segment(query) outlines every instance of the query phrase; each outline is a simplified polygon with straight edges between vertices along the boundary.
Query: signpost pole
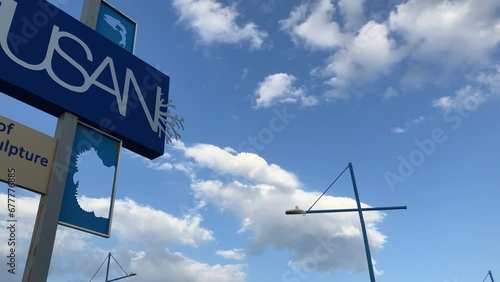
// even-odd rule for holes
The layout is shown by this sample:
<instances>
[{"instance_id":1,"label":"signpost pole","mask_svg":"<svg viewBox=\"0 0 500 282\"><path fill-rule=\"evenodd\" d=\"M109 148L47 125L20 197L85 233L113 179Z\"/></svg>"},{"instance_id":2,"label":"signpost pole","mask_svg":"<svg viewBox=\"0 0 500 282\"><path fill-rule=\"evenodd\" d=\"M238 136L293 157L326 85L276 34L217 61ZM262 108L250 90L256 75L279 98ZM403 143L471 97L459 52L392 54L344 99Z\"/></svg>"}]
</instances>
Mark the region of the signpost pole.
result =
<instances>
[{"instance_id":1,"label":"signpost pole","mask_svg":"<svg viewBox=\"0 0 500 282\"><path fill-rule=\"evenodd\" d=\"M96 28L97 20L99 9L101 2L101 0L84 0L83 8L82 11L80 21L89 27L93 29L95 29Z\"/></svg>"},{"instance_id":2,"label":"signpost pole","mask_svg":"<svg viewBox=\"0 0 500 282\"><path fill-rule=\"evenodd\" d=\"M55 137L58 141L48 187L47 194L41 196L29 251L23 277L23 282L30 282L47 281L48 273L56 235L59 218L64 192L68 170L78 118L70 113L65 113L59 118L56 130Z\"/></svg>"}]
</instances>

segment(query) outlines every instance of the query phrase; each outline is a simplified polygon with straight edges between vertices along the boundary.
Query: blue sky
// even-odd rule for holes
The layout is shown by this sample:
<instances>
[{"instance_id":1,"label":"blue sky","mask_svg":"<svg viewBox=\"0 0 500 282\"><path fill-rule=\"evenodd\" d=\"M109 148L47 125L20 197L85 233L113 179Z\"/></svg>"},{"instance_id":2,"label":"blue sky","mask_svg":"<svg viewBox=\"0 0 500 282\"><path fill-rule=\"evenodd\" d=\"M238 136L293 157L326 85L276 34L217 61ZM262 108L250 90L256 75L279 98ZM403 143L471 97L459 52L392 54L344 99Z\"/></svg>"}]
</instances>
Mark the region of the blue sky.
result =
<instances>
[{"instance_id":1,"label":"blue sky","mask_svg":"<svg viewBox=\"0 0 500 282\"><path fill-rule=\"evenodd\" d=\"M262 1L181 0L140 2L126 0L109 2L139 23L135 55L171 76L170 97L178 108L175 112L186 119L181 141L166 145L164 156L152 161L122 149L111 238L106 239L60 226L58 232L48 281L88 281L110 250L125 269L139 274L129 281L369 281L358 214L313 214L305 216L285 216L284 211L295 206L308 208L349 162L353 163L362 202L368 206L408 205L408 210L364 213L378 281L481 281L490 269L494 275L500 275L500 215L497 206L500 195L499 111L500 69L500 2L492 0L364 1L360 0ZM20 281L40 197L18 187L18 274L9 281ZM0 114L52 136L58 119L2 94L0 98ZM346 173L314 207L320 209L356 207L350 179ZM107 209L101 191L89 191L81 200L98 212ZM79 19L81 1L52 0L59 8ZM0 202L5 204L7 186L1 183ZM112 265L113 275L121 275L119 267ZM2 207L0 217L5 222L7 211ZM6 243L1 244L0 253L7 253Z\"/></svg>"}]
</instances>

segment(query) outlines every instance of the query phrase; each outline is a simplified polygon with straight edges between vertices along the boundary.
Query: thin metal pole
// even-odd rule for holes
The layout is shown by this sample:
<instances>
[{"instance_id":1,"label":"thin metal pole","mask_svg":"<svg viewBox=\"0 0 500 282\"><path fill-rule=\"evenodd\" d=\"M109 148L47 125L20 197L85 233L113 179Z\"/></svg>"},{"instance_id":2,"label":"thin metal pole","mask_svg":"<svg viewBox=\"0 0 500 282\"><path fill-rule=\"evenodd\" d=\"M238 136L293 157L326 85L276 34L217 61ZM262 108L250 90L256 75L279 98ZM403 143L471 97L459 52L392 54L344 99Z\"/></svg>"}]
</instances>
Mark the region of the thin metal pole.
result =
<instances>
[{"instance_id":1,"label":"thin metal pole","mask_svg":"<svg viewBox=\"0 0 500 282\"><path fill-rule=\"evenodd\" d=\"M111 253L109 252L108 256L108 260L106 273L106 277L105 282L108 282L108 277L109 273L110 263Z\"/></svg>"},{"instance_id":2,"label":"thin metal pole","mask_svg":"<svg viewBox=\"0 0 500 282\"><path fill-rule=\"evenodd\" d=\"M358 192L354 174L352 163L349 163L349 167L353 186L354 191L357 205L358 212L360 220L363 236L365 248L367 260L369 273L370 275L370 280L371 282L375 282L375 277L372 263L369 244L366 229L362 210Z\"/></svg>"},{"instance_id":3,"label":"thin metal pole","mask_svg":"<svg viewBox=\"0 0 500 282\"><path fill-rule=\"evenodd\" d=\"M89 282L93 282L92 281L95 277L101 268L104 264L106 262L107 258L105 258L97 270L93 276L90 280Z\"/></svg>"},{"instance_id":4,"label":"thin metal pole","mask_svg":"<svg viewBox=\"0 0 500 282\"><path fill-rule=\"evenodd\" d=\"M491 271L488 272L490 276L492 282L494 282L494 281Z\"/></svg>"}]
</instances>

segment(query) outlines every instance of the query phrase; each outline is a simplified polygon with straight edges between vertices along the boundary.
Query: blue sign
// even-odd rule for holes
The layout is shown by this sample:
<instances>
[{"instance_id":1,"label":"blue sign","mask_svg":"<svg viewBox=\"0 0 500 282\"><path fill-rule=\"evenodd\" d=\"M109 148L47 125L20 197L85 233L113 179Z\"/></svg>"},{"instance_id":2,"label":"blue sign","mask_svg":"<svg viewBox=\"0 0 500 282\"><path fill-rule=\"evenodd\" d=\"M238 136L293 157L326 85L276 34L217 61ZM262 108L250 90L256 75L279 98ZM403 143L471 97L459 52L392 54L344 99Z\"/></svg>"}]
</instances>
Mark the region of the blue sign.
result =
<instances>
[{"instance_id":1,"label":"blue sign","mask_svg":"<svg viewBox=\"0 0 500 282\"><path fill-rule=\"evenodd\" d=\"M79 123L77 126L69 165L68 172L59 219L60 224L91 233L105 237L110 236L112 214L115 195L116 179L120 147L120 141L111 138L89 127L83 125ZM103 208L103 202L108 208Z\"/></svg>"},{"instance_id":2,"label":"blue sign","mask_svg":"<svg viewBox=\"0 0 500 282\"><path fill-rule=\"evenodd\" d=\"M124 147L151 159L161 156L164 152L169 82L170 78L118 45L109 40L44 0L28 1L0 0L0 91L32 106L58 117L66 111L78 116L80 120L123 141Z\"/></svg>"},{"instance_id":3,"label":"blue sign","mask_svg":"<svg viewBox=\"0 0 500 282\"><path fill-rule=\"evenodd\" d=\"M103 1L102 1L100 6L95 30L99 33L112 41L133 54L134 51L136 31L136 23L114 8L109 4Z\"/></svg>"}]
</instances>

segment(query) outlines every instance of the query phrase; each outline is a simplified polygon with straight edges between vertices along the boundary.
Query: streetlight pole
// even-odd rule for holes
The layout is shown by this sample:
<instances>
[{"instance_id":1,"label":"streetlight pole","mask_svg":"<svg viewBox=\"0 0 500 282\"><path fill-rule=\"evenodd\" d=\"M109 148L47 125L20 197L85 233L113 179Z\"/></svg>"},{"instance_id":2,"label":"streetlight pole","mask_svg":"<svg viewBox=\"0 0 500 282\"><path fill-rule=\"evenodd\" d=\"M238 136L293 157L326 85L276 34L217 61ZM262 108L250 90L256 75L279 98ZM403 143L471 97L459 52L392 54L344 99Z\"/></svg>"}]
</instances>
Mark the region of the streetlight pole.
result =
<instances>
[{"instance_id":1,"label":"streetlight pole","mask_svg":"<svg viewBox=\"0 0 500 282\"><path fill-rule=\"evenodd\" d=\"M296 206L295 209L286 210L284 214L291 215L297 214L320 213L327 213L350 212L358 212L360 220L364 243L370 278L370 282L376 282L375 278L368 239L364 218L363 211L369 211L392 210L407 209L407 206L382 207L374 208L363 208L362 209L353 169L352 163L349 163L348 166L333 182L308 210L303 210ZM347 169L349 168L357 206L357 208L341 209L317 210L310 210L319 200L331 187L340 177Z\"/></svg>"},{"instance_id":2,"label":"streetlight pole","mask_svg":"<svg viewBox=\"0 0 500 282\"><path fill-rule=\"evenodd\" d=\"M490 277L492 282L494 282L494 281L491 271L488 271L488 273L484 279L483 282L488 278L488 275Z\"/></svg>"},{"instance_id":3,"label":"streetlight pole","mask_svg":"<svg viewBox=\"0 0 500 282\"><path fill-rule=\"evenodd\" d=\"M111 252L109 252L107 258L108 262L107 260L107 266L106 275L105 282L108 282L109 270L110 264Z\"/></svg>"},{"instance_id":4,"label":"streetlight pole","mask_svg":"<svg viewBox=\"0 0 500 282\"><path fill-rule=\"evenodd\" d=\"M354 173L352 163L349 163L349 168L351 176L352 183L355 195L357 206L359 216L362 230L367 260L369 273L371 282L375 282L375 277L371 258L371 254L367 235L365 223L358 192Z\"/></svg>"},{"instance_id":5,"label":"streetlight pole","mask_svg":"<svg viewBox=\"0 0 500 282\"><path fill-rule=\"evenodd\" d=\"M131 276L135 276L138 274L131 272L132 273L127 273L123 268L116 260L111 254L111 252L109 252L106 258L101 264L94 275L91 279L90 282L92 281L99 271L103 265L106 261L107 259L107 267L106 271L105 282L110 282L120 280L126 278L133 277ZM109 277L110 261L112 257L118 265L123 271L126 275L116 278L109 280L108 279Z\"/></svg>"}]
</instances>

